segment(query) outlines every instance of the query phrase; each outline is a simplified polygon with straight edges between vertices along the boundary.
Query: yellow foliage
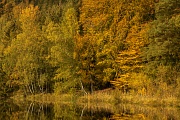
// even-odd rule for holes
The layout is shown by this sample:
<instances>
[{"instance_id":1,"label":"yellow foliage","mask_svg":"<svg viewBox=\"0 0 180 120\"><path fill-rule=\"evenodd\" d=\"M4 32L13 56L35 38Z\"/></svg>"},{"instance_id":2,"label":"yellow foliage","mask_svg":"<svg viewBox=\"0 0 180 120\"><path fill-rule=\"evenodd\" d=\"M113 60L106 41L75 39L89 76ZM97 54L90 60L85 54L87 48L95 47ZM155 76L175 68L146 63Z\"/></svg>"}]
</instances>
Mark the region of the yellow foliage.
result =
<instances>
[{"instance_id":1,"label":"yellow foliage","mask_svg":"<svg viewBox=\"0 0 180 120\"><path fill-rule=\"evenodd\" d=\"M79 60L80 58L82 63L90 64L86 58L93 58L92 53L96 53L96 58L92 59L97 59L95 67L99 68L106 71L108 67L115 70L116 74L112 80L111 78L111 83L117 86L123 86L128 84L128 77L123 77L128 74L139 71L143 67L141 57L140 59L141 52L141 48L145 45L146 41L145 35L145 29L148 25L146 24L146 20L144 20L144 16L148 15L153 7L153 0L146 1L142 0L138 1L131 1L131 2L115 0L111 1L107 0L93 0L89 1L87 0L83 0L80 10L80 23L83 29L83 33L77 37L78 45L77 44L79 53ZM107 80L111 73L107 74L101 74L105 77L101 77ZM97 75L99 78L102 75ZM85 69L88 70L88 68Z\"/></svg>"},{"instance_id":2,"label":"yellow foliage","mask_svg":"<svg viewBox=\"0 0 180 120\"><path fill-rule=\"evenodd\" d=\"M30 6L22 10L21 15L21 19L19 20L23 20L23 18L27 18L25 19L30 18L28 19L32 20L36 19L37 15L38 8L36 5L35 7L32 5L28 5Z\"/></svg>"},{"instance_id":3,"label":"yellow foliage","mask_svg":"<svg viewBox=\"0 0 180 120\"><path fill-rule=\"evenodd\" d=\"M33 31L36 30L35 25L36 27L35 22L37 20L38 14L38 7L36 6L30 5L24 9L22 9L19 20L22 24L22 29L25 31L29 30Z\"/></svg>"}]
</instances>

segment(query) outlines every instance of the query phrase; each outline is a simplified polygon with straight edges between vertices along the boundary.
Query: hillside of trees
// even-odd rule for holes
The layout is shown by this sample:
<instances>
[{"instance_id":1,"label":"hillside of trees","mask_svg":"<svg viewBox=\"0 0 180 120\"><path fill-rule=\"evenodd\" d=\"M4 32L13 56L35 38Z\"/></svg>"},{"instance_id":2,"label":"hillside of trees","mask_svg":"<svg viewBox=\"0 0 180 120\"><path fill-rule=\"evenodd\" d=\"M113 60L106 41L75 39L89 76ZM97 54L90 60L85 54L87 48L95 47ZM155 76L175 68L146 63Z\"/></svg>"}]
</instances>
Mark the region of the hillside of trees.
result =
<instances>
[{"instance_id":1,"label":"hillside of trees","mask_svg":"<svg viewBox=\"0 0 180 120\"><path fill-rule=\"evenodd\" d=\"M160 94L158 95L180 96L180 5L180 0L0 0L0 96L4 98L10 96L14 93L20 91L25 95L29 95L43 93L68 93L76 91L81 91L87 93L92 93L93 91L107 89L107 88L118 89L124 93L137 93L149 95Z\"/></svg>"}]
</instances>

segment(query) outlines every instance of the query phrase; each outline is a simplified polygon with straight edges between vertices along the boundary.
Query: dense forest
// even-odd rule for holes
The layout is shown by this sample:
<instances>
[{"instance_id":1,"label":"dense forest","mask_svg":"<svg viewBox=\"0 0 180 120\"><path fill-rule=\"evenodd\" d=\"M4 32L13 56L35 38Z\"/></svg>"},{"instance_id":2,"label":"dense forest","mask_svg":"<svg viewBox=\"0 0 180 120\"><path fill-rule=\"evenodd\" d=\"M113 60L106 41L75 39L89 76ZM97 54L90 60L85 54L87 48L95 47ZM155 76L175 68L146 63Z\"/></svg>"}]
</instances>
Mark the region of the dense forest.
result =
<instances>
[{"instance_id":1,"label":"dense forest","mask_svg":"<svg viewBox=\"0 0 180 120\"><path fill-rule=\"evenodd\" d=\"M81 91L85 93L91 93L94 91L110 88L119 90L125 93L148 95L152 95L156 94L161 95L180 96L180 5L180 0L0 0L0 97L7 97L12 95L17 92L23 93L25 95L29 95L43 93L54 93L58 94L65 93L69 93Z\"/></svg>"}]
</instances>

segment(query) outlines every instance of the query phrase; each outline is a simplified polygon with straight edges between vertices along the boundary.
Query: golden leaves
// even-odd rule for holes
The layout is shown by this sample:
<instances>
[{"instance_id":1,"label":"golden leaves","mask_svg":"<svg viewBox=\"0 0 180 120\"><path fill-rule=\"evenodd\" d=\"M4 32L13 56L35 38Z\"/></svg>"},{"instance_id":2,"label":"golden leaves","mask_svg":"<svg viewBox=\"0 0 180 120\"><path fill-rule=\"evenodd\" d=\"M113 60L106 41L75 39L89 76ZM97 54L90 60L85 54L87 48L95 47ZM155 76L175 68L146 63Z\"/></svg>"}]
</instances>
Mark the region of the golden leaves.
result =
<instances>
[{"instance_id":1,"label":"golden leaves","mask_svg":"<svg viewBox=\"0 0 180 120\"><path fill-rule=\"evenodd\" d=\"M23 18L27 18L25 19L29 18L29 20L32 20L36 19L37 15L38 7L36 6L34 7L33 5L29 5L29 7L27 7L21 11L21 17L20 21L22 19L23 21Z\"/></svg>"},{"instance_id":2,"label":"golden leaves","mask_svg":"<svg viewBox=\"0 0 180 120\"><path fill-rule=\"evenodd\" d=\"M19 20L20 21L22 25L22 29L25 31L29 30L34 31L32 30L36 29L35 21L37 20L38 16L38 7L36 6L34 7L33 5L29 5L29 6L22 10L20 15Z\"/></svg>"}]
</instances>

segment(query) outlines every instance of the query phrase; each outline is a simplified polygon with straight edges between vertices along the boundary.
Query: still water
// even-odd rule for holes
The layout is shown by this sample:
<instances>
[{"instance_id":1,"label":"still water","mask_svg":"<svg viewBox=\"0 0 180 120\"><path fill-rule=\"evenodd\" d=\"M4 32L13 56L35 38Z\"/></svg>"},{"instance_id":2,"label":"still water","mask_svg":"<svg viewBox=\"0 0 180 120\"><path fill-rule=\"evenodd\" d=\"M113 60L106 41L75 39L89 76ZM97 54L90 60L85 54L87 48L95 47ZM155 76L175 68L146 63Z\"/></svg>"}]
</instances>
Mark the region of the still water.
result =
<instances>
[{"instance_id":1,"label":"still water","mask_svg":"<svg viewBox=\"0 0 180 120\"><path fill-rule=\"evenodd\" d=\"M25 102L15 103L11 100L1 101L0 104L0 120L133 120L180 120L180 109L178 108L157 107L153 107L136 105L124 104L120 104L116 105L99 103L95 104L96 103L90 104L91 103L83 104L74 104L64 103L46 104L31 102Z\"/></svg>"}]
</instances>

